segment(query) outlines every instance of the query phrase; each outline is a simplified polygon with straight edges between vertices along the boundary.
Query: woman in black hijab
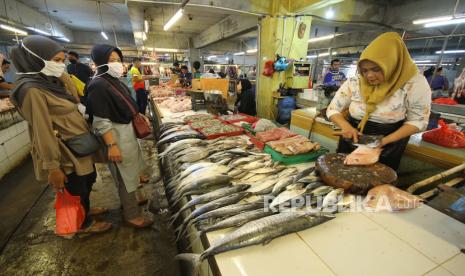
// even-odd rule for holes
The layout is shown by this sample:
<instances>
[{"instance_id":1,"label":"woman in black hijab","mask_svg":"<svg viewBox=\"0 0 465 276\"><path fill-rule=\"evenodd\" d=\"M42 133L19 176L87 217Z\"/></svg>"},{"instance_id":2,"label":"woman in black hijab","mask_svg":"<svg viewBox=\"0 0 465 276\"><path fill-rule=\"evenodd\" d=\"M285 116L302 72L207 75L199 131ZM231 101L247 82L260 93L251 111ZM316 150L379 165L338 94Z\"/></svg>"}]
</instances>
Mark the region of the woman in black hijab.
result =
<instances>
[{"instance_id":1,"label":"woman in black hijab","mask_svg":"<svg viewBox=\"0 0 465 276\"><path fill-rule=\"evenodd\" d=\"M91 54L93 60L97 67L96 76L91 80L86 89L88 95L87 102L87 111L95 133L103 138L106 145L109 167L118 190L123 209L125 221L130 225L139 228L150 226L154 222L149 218L143 217L138 207L136 193L140 181L139 177L145 168L145 163L142 156L142 152L134 131L132 120L138 109L129 89L124 83L119 80L123 73L122 61L123 57L122 53L118 48L108 45L101 44L93 47Z\"/></svg>"},{"instance_id":2,"label":"woman in black hijab","mask_svg":"<svg viewBox=\"0 0 465 276\"><path fill-rule=\"evenodd\" d=\"M247 79L240 79L240 81L237 86L237 96L236 105L238 108L238 112L253 116L257 115L256 114L256 110L255 95L251 82Z\"/></svg>"},{"instance_id":3,"label":"woman in black hijab","mask_svg":"<svg viewBox=\"0 0 465 276\"><path fill-rule=\"evenodd\" d=\"M31 154L33 159L36 176L38 180L48 181L49 185L56 191L61 191L65 188L71 194L79 197L87 216L81 226L81 232L90 233L96 233L103 232L111 228L111 224L104 222L94 222L89 215L105 212L103 208L90 209L89 196L96 178L93 159L92 155L81 157L75 156L66 146L63 142L69 139L89 132L89 127L77 108L77 98L70 93L75 88L68 75L64 73L65 67L64 63L65 57L64 49L54 41L48 38L40 36L29 36L23 40L22 44L14 47L11 51L12 61L16 68L19 76L16 85L11 94L11 99L28 123L32 147ZM75 233L56 233L67 238Z\"/></svg>"}]
</instances>

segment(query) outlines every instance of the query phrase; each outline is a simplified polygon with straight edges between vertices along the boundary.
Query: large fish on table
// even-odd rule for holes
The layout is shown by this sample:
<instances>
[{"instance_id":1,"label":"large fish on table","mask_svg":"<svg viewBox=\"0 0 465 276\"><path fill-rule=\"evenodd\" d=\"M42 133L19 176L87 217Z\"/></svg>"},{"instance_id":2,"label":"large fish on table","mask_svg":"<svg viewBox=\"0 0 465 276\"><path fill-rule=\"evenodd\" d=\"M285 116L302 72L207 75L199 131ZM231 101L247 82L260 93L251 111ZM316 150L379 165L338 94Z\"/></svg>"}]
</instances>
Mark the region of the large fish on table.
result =
<instances>
[{"instance_id":1,"label":"large fish on table","mask_svg":"<svg viewBox=\"0 0 465 276\"><path fill-rule=\"evenodd\" d=\"M184 253L176 256L175 259L180 260L186 260L192 262L194 266L194 270L192 275L197 275L201 264L208 257L225 252L249 246L261 244L266 245L274 239L278 237L297 232L310 228L331 220L334 216L313 212L315 211L294 211L290 212L286 212L264 217L247 223L241 226L241 227L219 239L214 241L210 247L201 254Z\"/></svg>"},{"instance_id":2,"label":"large fish on table","mask_svg":"<svg viewBox=\"0 0 465 276\"><path fill-rule=\"evenodd\" d=\"M159 154L159 158L163 158L172 152L179 150L182 150L186 148L189 148L195 145L200 144L204 141L203 140L196 138L192 138L194 139L184 139L170 144L163 152Z\"/></svg>"},{"instance_id":3,"label":"large fish on table","mask_svg":"<svg viewBox=\"0 0 465 276\"><path fill-rule=\"evenodd\" d=\"M219 174L208 174L206 175L198 178L187 184L183 186L174 193L173 198L175 200L185 195L185 193L195 190L200 189L204 189L209 187L227 184L233 179L227 175Z\"/></svg>"},{"instance_id":4,"label":"large fish on table","mask_svg":"<svg viewBox=\"0 0 465 276\"><path fill-rule=\"evenodd\" d=\"M197 138L200 139L204 138L203 135L202 135L196 131L183 131L179 132L176 132L169 135L158 141L156 145L159 146L160 146L167 143L175 142L180 140Z\"/></svg>"},{"instance_id":5,"label":"large fish on table","mask_svg":"<svg viewBox=\"0 0 465 276\"><path fill-rule=\"evenodd\" d=\"M206 203L226 196L232 194L243 191L249 188L250 186L251 185L244 184L240 184L234 186L222 188L202 195L192 199L183 206L180 209L177 213L172 216L171 221L174 222L179 216L182 212L188 209L197 205Z\"/></svg>"},{"instance_id":6,"label":"large fish on table","mask_svg":"<svg viewBox=\"0 0 465 276\"><path fill-rule=\"evenodd\" d=\"M236 203L242 199L250 195L250 193L246 192L237 192L239 193L232 194L212 201L196 209L186 218L184 220L182 224L176 230L178 233L178 239L183 236L187 228L190 224L191 220L192 220L201 215L205 213L219 208L225 206Z\"/></svg>"}]
</instances>

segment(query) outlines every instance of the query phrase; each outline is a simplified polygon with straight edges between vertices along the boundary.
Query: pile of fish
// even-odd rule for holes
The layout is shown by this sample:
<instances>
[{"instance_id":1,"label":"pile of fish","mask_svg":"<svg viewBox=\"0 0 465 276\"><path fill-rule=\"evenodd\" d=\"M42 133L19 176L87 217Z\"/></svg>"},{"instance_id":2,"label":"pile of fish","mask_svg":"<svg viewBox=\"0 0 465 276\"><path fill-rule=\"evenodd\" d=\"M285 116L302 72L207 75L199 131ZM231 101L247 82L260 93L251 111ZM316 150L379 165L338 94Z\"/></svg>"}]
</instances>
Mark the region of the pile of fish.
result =
<instances>
[{"instance_id":1,"label":"pile of fish","mask_svg":"<svg viewBox=\"0 0 465 276\"><path fill-rule=\"evenodd\" d=\"M343 190L326 186L314 172L314 166L310 165L302 170L274 162L269 155L249 146L246 140L240 137L224 137L208 141L197 138L174 139L176 134L187 138L191 131L188 127L173 124L169 126L162 125L159 144L163 145L164 149L159 148L164 169L171 175L165 177L166 191L173 214L171 222L179 225L176 230L179 239L185 237L189 228L193 226L197 228L199 235L224 228L238 227L236 230L218 240L201 255L180 254L179 258L192 260L197 266L207 257L223 252L256 244L265 244L277 237L307 229L327 221L335 217L325 208L342 200ZM299 197L306 202L298 208L292 206ZM161 142L170 138L170 142Z\"/></svg>"}]
</instances>

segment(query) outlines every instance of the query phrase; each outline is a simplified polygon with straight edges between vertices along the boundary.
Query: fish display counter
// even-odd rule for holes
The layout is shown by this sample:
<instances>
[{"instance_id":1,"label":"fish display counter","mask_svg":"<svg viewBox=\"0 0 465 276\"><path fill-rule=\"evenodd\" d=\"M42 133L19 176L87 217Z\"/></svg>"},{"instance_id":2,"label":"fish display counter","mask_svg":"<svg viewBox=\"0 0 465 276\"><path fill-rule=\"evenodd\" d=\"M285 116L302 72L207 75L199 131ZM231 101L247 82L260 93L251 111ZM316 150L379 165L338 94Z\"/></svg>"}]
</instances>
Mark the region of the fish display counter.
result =
<instances>
[{"instance_id":1,"label":"fish display counter","mask_svg":"<svg viewBox=\"0 0 465 276\"><path fill-rule=\"evenodd\" d=\"M260 196L273 194L278 182L286 186L285 179L290 175L297 182L313 187L311 191L316 194L318 189L325 198L335 190L321 186L312 174L314 163L285 166L271 162L266 155L251 147L245 151L237 148L247 143L244 135L220 140L183 140L164 145L159 148L166 190L172 206L183 206L183 211L173 214L172 221L177 229L180 253L177 258L180 262L192 264L194 274L205 275L407 275L462 275L465 270L465 256L461 251L465 246L465 225L426 205L401 212L374 212L363 207L363 197L350 197L349 208L335 215L322 213L308 213L282 212L275 214L254 213L253 205L265 201ZM163 123L182 121L184 116L199 113L191 111L185 114L173 114L161 109ZM245 178L253 179L251 188L246 184L226 185L231 179L243 173L240 168L247 169ZM168 129L179 129L184 132L187 127L180 125L166 127L164 133L173 133ZM204 219L215 219L214 213L221 219L213 224L202 224ZM259 175L265 172L274 171L275 180ZM246 203L238 204L249 192L254 194ZM166 134L158 143L163 144L171 138ZM203 170L207 171L213 175L198 173ZM237 212L224 217L219 214ZM255 219L245 218L246 214ZM230 225L243 225L238 228ZM287 191L281 192L277 198Z\"/></svg>"}]
</instances>

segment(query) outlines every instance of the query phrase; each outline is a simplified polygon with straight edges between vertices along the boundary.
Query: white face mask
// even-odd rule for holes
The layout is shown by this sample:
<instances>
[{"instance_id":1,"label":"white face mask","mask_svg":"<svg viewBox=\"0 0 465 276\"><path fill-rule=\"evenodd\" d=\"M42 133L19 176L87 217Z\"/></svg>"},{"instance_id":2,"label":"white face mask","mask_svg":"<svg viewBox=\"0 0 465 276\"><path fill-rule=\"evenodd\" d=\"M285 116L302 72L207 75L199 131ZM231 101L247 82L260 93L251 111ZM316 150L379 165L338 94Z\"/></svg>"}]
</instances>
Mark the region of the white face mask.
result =
<instances>
[{"instance_id":1,"label":"white face mask","mask_svg":"<svg viewBox=\"0 0 465 276\"><path fill-rule=\"evenodd\" d=\"M52 61L48 61L43 59L29 49L23 44L22 43L22 47L30 53L43 61L45 65L43 69L39 72L19 72L16 74L20 75L35 74L42 73L47 76L61 77L64 72L65 68L65 64L63 63L59 63Z\"/></svg>"},{"instance_id":2,"label":"white face mask","mask_svg":"<svg viewBox=\"0 0 465 276\"><path fill-rule=\"evenodd\" d=\"M107 66L108 68L107 72L94 76L95 77L102 76L100 75L106 74L106 73L115 78L120 78L123 74L124 70L123 65L121 62L109 62L111 63L101 65L96 68Z\"/></svg>"}]
</instances>

